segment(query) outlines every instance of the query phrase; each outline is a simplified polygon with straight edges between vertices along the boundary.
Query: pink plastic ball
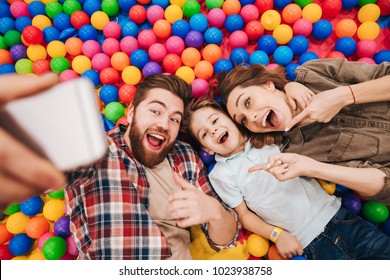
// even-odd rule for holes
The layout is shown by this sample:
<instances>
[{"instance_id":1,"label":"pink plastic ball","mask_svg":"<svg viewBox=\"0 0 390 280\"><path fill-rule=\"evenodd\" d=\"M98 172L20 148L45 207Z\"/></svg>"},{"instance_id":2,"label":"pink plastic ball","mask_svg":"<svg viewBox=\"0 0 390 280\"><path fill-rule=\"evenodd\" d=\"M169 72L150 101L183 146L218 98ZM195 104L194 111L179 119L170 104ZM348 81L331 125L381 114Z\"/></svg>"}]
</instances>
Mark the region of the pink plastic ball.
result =
<instances>
[{"instance_id":1,"label":"pink plastic ball","mask_svg":"<svg viewBox=\"0 0 390 280\"><path fill-rule=\"evenodd\" d=\"M120 51L120 45L119 41L113 38L108 38L104 40L102 44L102 49L104 53L111 57L113 54L119 51Z\"/></svg>"},{"instance_id":2,"label":"pink plastic ball","mask_svg":"<svg viewBox=\"0 0 390 280\"><path fill-rule=\"evenodd\" d=\"M55 233L53 232L47 232L43 234L38 240L37 246L41 251L42 249L42 248L45 242L50 238L55 236Z\"/></svg>"},{"instance_id":3,"label":"pink plastic ball","mask_svg":"<svg viewBox=\"0 0 390 280\"><path fill-rule=\"evenodd\" d=\"M91 59L97 54L101 52L101 47L99 43L97 41L93 40L88 40L84 42L82 46L82 53L86 56Z\"/></svg>"},{"instance_id":4,"label":"pink plastic ball","mask_svg":"<svg viewBox=\"0 0 390 280\"><path fill-rule=\"evenodd\" d=\"M191 83L193 97L195 98L199 98L205 95L206 95L210 85L209 84L206 80L197 78L199 79L194 79Z\"/></svg>"},{"instance_id":5,"label":"pink plastic ball","mask_svg":"<svg viewBox=\"0 0 390 280\"><path fill-rule=\"evenodd\" d=\"M150 30L145 29L138 33L138 44L140 48L144 49L148 49L152 44L157 43L157 37L155 33L151 30Z\"/></svg>"},{"instance_id":6,"label":"pink plastic ball","mask_svg":"<svg viewBox=\"0 0 390 280\"><path fill-rule=\"evenodd\" d=\"M226 18L226 14L225 13L222 9L218 8L212 8L207 15L207 19L210 27L216 27L218 28L223 26L225 22Z\"/></svg>"},{"instance_id":7,"label":"pink plastic ball","mask_svg":"<svg viewBox=\"0 0 390 280\"><path fill-rule=\"evenodd\" d=\"M147 18L149 22L153 25L157 20L165 18L164 17L164 10L161 6L157 5L151 5L147 10Z\"/></svg>"},{"instance_id":8,"label":"pink plastic ball","mask_svg":"<svg viewBox=\"0 0 390 280\"><path fill-rule=\"evenodd\" d=\"M229 38L229 43L232 49L239 48L246 48L248 44L248 36L244 31L238 30L232 33Z\"/></svg>"},{"instance_id":9,"label":"pink plastic ball","mask_svg":"<svg viewBox=\"0 0 390 280\"><path fill-rule=\"evenodd\" d=\"M167 54L167 52L166 48L163 44L159 43L154 43L156 44L151 45L148 50L148 54L151 61L157 62L161 62Z\"/></svg>"},{"instance_id":10,"label":"pink plastic ball","mask_svg":"<svg viewBox=\"0 0 390 280\"><path fill-rule=\"evenodd\" d=\"M99 53L94 56L93 57L91 63L92 61L92 67L99 72L108 67L110 67L110 57L104 53Z\"/></svg>"},{"instance_id":11,"label":"pink plastic ball","mask_svg":"<svg viewBox=\"0 0 390 280\"><path fill-rule=\"evenodd\" d=\"M70 255L75 256L79 255L78 254L78 252L75 241L74 240L72 237L73 236L71 236L66 239L67 249L67 251Z\"/></svg>"},{"instance_id":12,"label":"pink plastic ball","mask_svg":"<svg viewBox=\"0 0 390 280\"><path fill-rule=\"evenodd\" d=\"M138 40L135 38L131 36L126 36L120 40L120 47L121 51L129 55L135 50L139 48Z\"/></svg>"},{"instance_id":13,"label":"pink plastic ball","mask_svg":"<svg viewBox=\"0 0 390 280\"><path fill-rule=\"evenodd\" d=\"M301 35L306 37L310 36L311 33L313 28L313 24L307 19L301 18L302 19L298 19L293 25L293 32L294 36Z\"/></svg>"},{"instance_id":14,"label":"pink plastic ball","mask_svg":"<svg viewBox=\"0 0 390 280\"><path fill-rule=\"evenodd\" d=\"M30 16L30 14L28 10L28 4L27 4L23 1L16 1L10 4L10 11L13 17L16 18L23 16L31 17Z\"/></svg>"},{"instance_id":15,"label":"pink plastic ball","mask_svg":"<svg viewBox=\"0 0 390 280\"><path fill-rule=\"evenodd\" d=\"M325 57L328 58L345 58L345 55L342 53L338 51L332 51Z\"/></svg>"},{"instance_id":16,"label":"pink plastic ball","mask_svg":"<svg viewBox=\"0 0 390 280\"><path fill-rule=\"evenodd\" d=\"M68 69L61 72L60 76L60 80L61 82L65 82L70 80L78 78L79 76L74 70Z\"/></svg>"},{"instance_id":17,"label":"pink plastic ball","mask_svg":"<svg viewBox=\"0 0 390 280\"><path fill-rule=\"evenodd\" d=\"M112 21L109 21L103 28L103 33L106 38L113 38L118 39L120 38L122 33L122 29L120 25L116 22Z\"/></svg>"},{"instance_id":18,"label":"pink plastic ball","mask_svg":"<svg viewBox=\"0 0 390 280\"><path fill-rule=\"evenodd\" d=\"M259 18L259 13L258 9L255 5L251 4L247 4L241 8L240 15L243 19L245 23L247 23L253 20L258 20Z\"/></svg>"},{"instance_id":19,"label":"pink plastic ball","mask_svg":"<svg viewBox=\"0 0 390 280\"><path fill-rule=\"evenodd\" d=\"M74 260L74 256L73 256L67 252L65 252L65 254L60 258L58 259L61 260Z\"/></svg>"},{"instance_id":20,"label":"pink plastic ball","mask_svg":"<svg viewBox=\"0 0 390 280\"><path fill-rule=\"evenodd\" d=\"M365 62L369 64L376 64L376 63L372 58L364 57L359 59L358 60L358 61L363 62Z\"/></svg>"},{"instance_id":21,"label":"pink plastic ball","mask_svg":"<svg viewBox=\"0 0 390 280\"><path fill-rule=\"evenodd\" d=\"M181 54L185 48L185 43L183 39L177 36L172 36L168 38L165 45L166 47L167 53L173 53L178 55L182 55Z\"/></svg>"},{"instance_id":22,"label":"pink plastic ball","mask_svg":"<svg viewBox=\"0 0 390 280\"><path fill-rule=\"evenodd\" d=\"M376 42L376 41L369 39L365 39L358 42L357 45L356 53L357 57L362 58L366 57L367 58L371 58L377 53L378 49L378 45Z\"/></svg>"},{"instance_id":23,"label":"pink plastic ball","mask_svg":"<svg viewBox=\"0 0 390 280\"><path fill-rule=\"evenodd\" d=\"M271 63L267 65L267 69L268 68L271 70L275 70L278 66L279 68L279 64L273 63Z\"/></svg>"}]
</instances>

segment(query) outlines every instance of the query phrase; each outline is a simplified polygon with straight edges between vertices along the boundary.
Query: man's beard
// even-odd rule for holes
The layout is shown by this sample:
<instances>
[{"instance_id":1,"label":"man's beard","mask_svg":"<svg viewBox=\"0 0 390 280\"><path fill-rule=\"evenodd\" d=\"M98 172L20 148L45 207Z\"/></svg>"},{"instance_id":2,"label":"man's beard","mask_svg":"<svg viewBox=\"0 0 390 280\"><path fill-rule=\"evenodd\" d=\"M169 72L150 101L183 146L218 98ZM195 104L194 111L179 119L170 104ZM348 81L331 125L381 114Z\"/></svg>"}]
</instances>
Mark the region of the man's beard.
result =
<instances>
[{"instance_id":1,"label":"man's beard","mask_svg":"<svg viewBox=\"0 0 390 280\"><path fill-rule=\"evenodd\" d=\"M166 146L161 150L159 152L150 150L145 148L142 144L142 140L143 136L139 127L135 119L135 113L134 115L133 121L130 127L129 136L130 143L132 152L137 160L144 165L149 168L154 167L161 163L172 150L175 144L175 141ZM167 132L160 129L153 129L153 132L158 132L163 133L167 136ZM144 135L148 134L146 130Z\"/></svg>"}]
</instances>

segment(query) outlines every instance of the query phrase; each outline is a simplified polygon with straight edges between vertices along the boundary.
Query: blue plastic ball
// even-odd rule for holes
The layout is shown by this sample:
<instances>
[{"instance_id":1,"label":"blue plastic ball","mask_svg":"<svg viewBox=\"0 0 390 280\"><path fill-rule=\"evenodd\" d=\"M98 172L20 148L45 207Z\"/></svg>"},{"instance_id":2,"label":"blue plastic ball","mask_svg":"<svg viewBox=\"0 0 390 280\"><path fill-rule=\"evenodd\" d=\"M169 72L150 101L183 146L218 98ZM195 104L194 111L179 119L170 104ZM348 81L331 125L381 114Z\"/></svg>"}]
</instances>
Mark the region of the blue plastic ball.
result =
<instances>
[{"instance_id":1,"label":"blue plastic ball","mask_svg":"<svg viewBox=\"0 0 390 280\"><path fill-rule=\"evenodd\" d=\"M79 38L83 41L93 40L97 41L98 37L98 33L97 31L92 25L88 24L83 26L79 29Z\"/></svg>"},{"instance_id":2,"label":"blue plastic ball","mask_svg":"<svg viewBox=\"0 0 390 280\"><path fill-rule=\"evenodd\" d=\"M214 44L219 45L222 43L223 39L223 34L221 30L215 27L209 27L204 33L204 39L207 44Z\"/></svg>"},{"instance_id":3,"label":"blue plastic ball","mask_svg":"<svg viewBox=\"0 0 390 280\"><path fill-rule=\"evenodd\" d=\"M249 60L249 64L257 64L268 65L269 63L269 59L268 55L264 51L258 50L256 51L254 51L250 56Z\"/></svg>"},{"instance_id":4,"label":"blue plastic ball","mask_svg":"<svg viewBox=\"0 0 390 280\"><path fill-rule=\"evenodd\" d=\"M214 73L216 74L222 72L228 72L233 69L234 66L233 65L231 61L227 59L219 59L214 65Z\"/></svg>"},{"instance_id":5,"label":"blue plastic ball","mask_svg":"<svg viewBox=\"0 0 390 280\"><path fill-rule=\"evenodd\" d=\"M137 4L136 0L118 0L119 7L124 11L127 12L131 9L130 8L136 4Z\"/></svg>"},{"instance_id":6,"label":"blue plastic ball","mask_svg":"<svg viewBox=\"0 0 390 280\"><path fill-rule=\"evenodd\" d=\"M176 20L172 25L171 29L174 36L177 36L183 39L184 39L191 29L190 28L190 24L185 20Z\"/></svg>"},{"instance_id":7,"label":"blue plastic ball","mask_svg":"<svg viewBox=\"0 0 390 280\"><path fill-rule=\"evenodd\" d=\"M33 216L39 214L42 210L44 204L42 198L41 200L40 196L35 196L25 201L20 204L20 208L21 212L27 216Z\"/></svg>"},{"instance_id":8,"label":"blue plastic ball","mask_svg":"<svg viewBox=\"0 0 390 280\"><path fill-rule=\"evenodd\" d=\"M321 19L314 23L312 33L313 37L318 40L324 40L328 38L332 33L333 30L331 22L327 20L323 19Z\"/></svg>"},{"instance_id":9,"label":"blue plastic ball","mask_svg":"<svg viewBox=\"0 0 390 280\"><path fill-rule=\"evenodd\" d=\"M46 15L45 6L45 4L39 1L33 1L28 4L28 10L32 18L38 15Z\"/></svg>"},{"instance_id":10,"label":"blue plastic ball","mask_svg":"<svg viewBox=\"0 0 390 280\"><path fill-rule=\"evenodd\" d=\"M354 39L350 37L343 37L339 39L338 39L335 44L335 51L338 51L342 53L347 57L348 57L354 54L356 50L357 46L357 45Z\"/></svg>"},{"instance_id":11,"label":"blue plastic ball","mask_svg":"<svg viewBox=\"0 0 390 280\"><path fill-rule=\"evenodd\" d=\"M31 250L33 243L33 239L29 237L26 233L22 233L14 236L9 242L8 246L9 250L13 255L17 256L21 256L26 254Z\"/></svg>"},{"instance_id":12,"label":"blue plastic ball","mask_svg":"<svg viewBox=\"0 0 390 280\"><path fill-rule=\"evenodd\" d=\"M308 259L302 256L295 256L290 259L292 260L308 260Z\"/></svg>"},{"instance_id":13,"label":"blue plastic ball","mask_svg":"<svg viewBox=\"0 0 390 280\"><path fill-rule=\"evenodd\" d=\"M15 28L20 32L22 32L25 27L32 25L32 19L26 16L20 16L22 17L18 17L15 21Z\"/></svg>"},{"instance_id":14,"label":"blue plastic ball","mask_svg":"<svg viewBox=\"0 0 390 280\"><path fill-rule=\"evenodd\" d=\"M295 81L296 77L295 70L296 72L296 68L300 65L297 63L291 63L285 66L286 75L286 78L290 81Z\"/></svg>"},{"instance_id":15,"label":"blue plastic ball","mask_svg":"<svg viewBox=\"0 0 390 280\"><path fill-rule=\"evenodd\" d=\"M390 236L390 218L388 219L380 225L380 229L386 234Z\"/></svg>"},{"instance_id":16,"label":"blue plastic ball","mask_svg":"<svg viewBox=\"0 0 390 280\"><path fill-rule=\"evenodd\" d=\"M342 185L338 184L336 184L336 189L334 194L337 196L341 196L340 197L346 193L351 191L350 189Z\"/></svg>"},{"instance_id":17,"label":"blue plastic ball","mask_svg":"<svg viewBox=\"0 0 390 280\"><path fill-rule=\"evenodd\" d=\"M203 35L202 33L198 31L192 30L186 35L185 39L185 43L187 47L193 47L197 49L199 49L203 46L204 40Z\"/></svg>"},{"instance_id":18,"label":"blue plastic ball","mask_svg":"<svg viewBox=\"0 0 390 280\"><path fill-rule=\"evenodd\" d=\"M217 162L214 162L210 164L207 168L208 175L210 172L211 174L211 172L214 167L216 163Z\"/></svg>"},{"instance_id":19,"label":"blue plastic ball","mask_svg":"<svg viewBox=\"0 0 390 280\"><path fill-rule=\"evenodd\" d=\"M81 77L85 78L89 78L87 79L91 80L95 87L98 87L100 84L100 77L99 73L95 70L91 69L84 71L81 76Z\"/></svg>"},{"instance_id":20,"label":"blue plastic ball","mask_svg":"<svg viewBox=\"0 0 390 280\"><path fill-rule=\"evenodd\" d=\"M308 50L309 44L309 42L307 38L301 35L297 35L292 38L289 43L288 46L293 52L294 55L299 56Z\"/></svg>"},{"instance_id":21,"label":"blue plastic ball","mask_svg":"<svg viewBox=\"0 0 390 280\"><path fill-rule=\"evenodd\" d=\"M142 69L143 78L144 77L146 77L150 75L157 74L161 74L163 72L162 69L162 68L159 63L155 62L151 61L153 62L147 62Z\"/></svg>"},{"instance_id":22,"label":"blue plastic ball","mask_svg":"<svg viewBox=\"0 0 390 280\"><path fill-rule=\"evenodd\" d=\"M376 63L379 64L383 62L389 62L390 60L390 50L381 50L375 54L373 58Z\"/></svg>"},{"instance_id":23,"label":"blue plastic ball","mask_svg":"<svg viewBox=\"0 0 390 280\"><path fill-rule=\"evenodd\" d=\"M78 34L78 30L76 28L70 27L65 29L60 32L60 38L59 36L60 41L64 42L65 43L67 39L71 38L69 37L74 37Z\"/></svg>"},{"instance_id":24,"label":"blue plastic ball","mask_svg":"<svg viewBox=\"0 0 390 280\"><path fill-rule=\"evenodd\" d=\"M233 49L230 54L230 59L234 65L238 65L247 64L249 61L249 55L247 51L243 48L235 48L237 49Z\"/></svg>"},{"instance_id":25,"label":"blue plastic ball","mask_svg":"<svg viewBox=\"0 0 390 280\"><path fill-rule=\"evenodd\" d=\"M131 54L130 59L132 65L140 69L142 69L149 60L149 56L147 52L146 51L141 49L136 49L138 50L134 50Z\"/></svg>"},{"instance_id":26,"label":"blue plastic ball","mask_svg":"<svg viewBox=\"0 0 390 280\"><path fill-rule=\"evenodd\" d=\"M100 90L99 93L100 100L104 103L107 104L111 102L114 102L118 100L118 90L116 86L112 85L103 85Z\"/></svg>"},{"instance_id":27,"label":"blue plastic ball","mask_svg":"<svg viewBox=\"0 0 390 280\"><path fill-rule=\"evenodd\" d=\"M49 27L45 27L42 32L43 34L43 39L46 43L50 43L50 42L55 40L59 40L60 36L60 32L56 27L52 26L47 26Z\"/></svg>"},{"instance_id":28,"label":"blue plastic ball","mask_svg":"<svg viewBox=\"0 0 390 280\"><path fill-rule=\"evenodd\" d=\"M190 18L190 22L189 23L192 30L198 31L203 33L207 28L208 26L208 21L206 16L202 14L195 14Z\"/></svg>"},{"instance_id":29,"label":"blue plastic ball","mask_svg":"<svg viewBox=\"0 0 390 280\"><path fill-rule=\"evenodd\" d=\"M258 41L258 49L263 51L269 55L273 54L273 53L278 45L276 40L273 36L269 35L265 35L261 37L260 37Z\"/></svg>"},{"instance_id":30,"label":"blue plastic ball","mask_svg":"<svg viewBox=\"0 0 390 280\"><path fill-rule=\"evenodd\" d=\"M254 4L255 2L255 0L239 0L240 3L242 7L249 4Z\"/></svg>"},{"instance_id":31,"label":"blue plastic ball","mask_svg":"<svg viewBox=\"0 0 390 280\"><path fill-rule=\"evenodd\" d=\"M14 73L16 72L14 64L11 64L8 63L0 65L0 74L5 74Z\"/></svg>"},{"instance_id":32,"label":"blue plastic ball","mask_svg":"<svg viewBox=\"0 0 390 280\"><path fill-rule=\"evenodd\" d=\"M206 166L214 162L215 162L215 156L214 154L210 154L203 150L204 149L199 149L198 152L198 154L201 159Z\"/></svg>"},{"instance_id":33,"label":"blue plastic ball","mask_svg":"<svg viewBox=\"0 0 390 280\"><path fill-rule=\"evenodd\" d=\"M304 53L299 57L298 62L300 64L302 64L308 61L317 59L319 58L317 54L313 52L309 51Z\"/></svg>"},{"instance_id":34,"label":"blue plastic ball","mask_svg":"<svg viewBox=\"0 0 390 280\"><path fill-rule=\"evenodd\" d=\"M12 15L10 11L10 5L7 3L1 3L0 1L0 18L5 17L12 17Z\"/></svg>"},{"instance_id":35,"label":"blue plastic ball","mask_svg":"<svg viewBox=\"0 0 390 280\"><path fill-rule=\"evenodd\" d=\"M274 62L280 65L284 66L288 64L293 60L293 56L294 56L292 51L289 47L285 46L278 46L273 54Z\"/></svg>"},{"instance_id":36,"label":"blue plastic ball","mask_svg":"<svg viewBox=\"0 0 390 280\"><path fill-rule=\"evenodd\" d=\"M70 21L70 17L68 14L64 13L59 13L55 15L53 19L53 23L56 28L61 31L72 26Z\"/></svg>"},{"instance_id":37,"label":"blue plastic ball","mask_svg":"<svg viewBox=\"0 0 390 280\"><path fill-rule=\"evenodd\" d=\"M128 19L128 20L119 23L122 28L122 35L123 37L127 36L131 36L136 38L138 34L139 30L139 29L136 23L133 22Z\"/></svg>"},{"instance_id":38,"label":"blue plastic ball","mask_svg":"<svg viewBox=\"0 0 390 280\"><path fill-rule=\"evenodd\" d=\"M168 7L170 4L170 0L152 0L152 4L154 5L158 5L164 9Z\"/></svg>"},{"instance_id":39,"label":"blue plastic ball","mask_svg":"<svg viewBox=\"0 0 390 280\"><path fill-rule=\"evenodd\" d=\"M100 1L96 0L86 0L83 5L83 9L90 17L94 12L102 10L101 9L101 5Z\"/></svg>"},{"instance_id":40,"label":"blue plastic ball","mask_svg":"<svg viewBox=\"0 0 390 280\"><path fill-rule=\"evenodd\" d=\"M361 201L354 193L350 192L346 192L342 197L342 205L351 212L355 214L357 214L361 211L362 205Z\"/></svg>"},{"instance_id":41,"label":"blue plastic ball","mask_svg":"<svg viewBox=\"0 0 390 280\"><path fill-rule=\"evenodd\" d=\"M16 29L15 28L15 20L13 18L9 17L2 17L4 18L0 18L0 34L4 34L8 31Z\"/></svg>"},{"instance_id":42,"label":"blue plastic ball","mask_svg":"<svg viewBox=\"0 0 390 280\"><path fill-rule=\"evenodd\" d=\"M354 8L358 3L359 0L342 0L342 9L345 10Z\"/></svg>"},{"instance_id":43,"label":"blue plastic ball","mask_svg":"<svg viewBox=\"0 0 390 280\"><path fill-rule=\"evenodd\" d=\"M230 33L233 33L234 31L241 30L244 28L244 24L245 24L243 19L240 15L236 14L232 14L228 16L227 17L225 21L225 26L226 30Z\"/></svg>"},{"instance_id":44,"label":"blue plastic ball","mask_svg":"<svg viewBox=\"0 0 390 280\"><path fill-rule=\"evenodd\" d=\"M276 9L283 10L284 7L293 2L291 1L293 0L274 0L274 6Z\"/></svg>"},{"instance_id":45,"label":"blue plastic ball","mask_svg":"<svg viewBox=\"0 0 390 280\"><path fill-rule=\"evenodd\" d=\"M104 127L105 132L107 132L114 128L115 127L115 123L105 118L103 114L101 114L103 127Z\"/></svg>"}]
</instances>

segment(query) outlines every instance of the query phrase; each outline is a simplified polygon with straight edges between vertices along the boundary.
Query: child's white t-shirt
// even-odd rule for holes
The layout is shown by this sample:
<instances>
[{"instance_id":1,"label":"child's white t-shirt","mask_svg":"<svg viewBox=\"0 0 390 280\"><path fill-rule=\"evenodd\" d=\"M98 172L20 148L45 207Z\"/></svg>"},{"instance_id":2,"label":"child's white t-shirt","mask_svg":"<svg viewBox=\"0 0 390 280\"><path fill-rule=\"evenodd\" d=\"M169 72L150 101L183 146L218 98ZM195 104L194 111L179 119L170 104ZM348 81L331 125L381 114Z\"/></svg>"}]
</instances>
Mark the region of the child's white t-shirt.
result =
<instances>
[{"instance_id":1,"label":"child's white t-shirt","mask_svg":"<svg viewBox=\"0 0 390 280\"><path fill-rule=\"evenodd\" d=\"M318 182L314 178L300 177L282 182L278 181L275 177L266 171L259 171L248 173L248 169L255 165L268 162L268 156L280 153L279 148L275 145L266 146L260 149L252 147L248 140L244 151L227 158L216 155L216 164L210 173L209 178L215 190L221 198L228 206L235 208L244 200L248 208L258 215L266 222L272 225L278 226L289 232L299 240L304 248L312 242L322 231L341 206L341 202L339 198L333 195L326 193Z\"/></svg>"}]
</instances>

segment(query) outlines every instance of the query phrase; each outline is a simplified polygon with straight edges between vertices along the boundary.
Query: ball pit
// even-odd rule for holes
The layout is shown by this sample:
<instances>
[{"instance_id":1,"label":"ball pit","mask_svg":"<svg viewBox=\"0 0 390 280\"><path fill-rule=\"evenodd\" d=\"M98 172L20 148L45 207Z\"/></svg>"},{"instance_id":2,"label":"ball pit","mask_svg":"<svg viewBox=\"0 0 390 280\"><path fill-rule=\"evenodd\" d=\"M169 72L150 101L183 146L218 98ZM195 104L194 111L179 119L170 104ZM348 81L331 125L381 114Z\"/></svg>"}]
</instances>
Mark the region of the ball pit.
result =
<instances>
[{"instance_id":1,"label":"ball pit","mask_svg":"<svg viewBox=\"0 0 390 280\"><path fill-rule=\"evenodd\" d=\"M190 84L195 98L206 95L215 74L230 70L237 64L261 64L273 67L284 66L288 80L296 79L294 71L300 64L313 59L331 57L374 63L390 60L390 36L386 21L390 13L389 1L327 0L320 1L304 0L287 1L279 0L263 0L249 1L227 0L185 1L149 0L92 0L78 1L74 0L54 1L0 1L0 74L15 72L40 75L51 71L59 74L62 82L82 76L93 81L107 130L125 117L125 108L132 102L137 85L146 76L157 73L177 74ZM42 204L30 205L27 201L7 209L4 220L0 224L0 259L67 259L78 254L73 240L53 229L57 219L68 220L63 210L63 193L57 197L46 195L31 198L31 201L41 199ZM373 204L344 191L343 203L357 213L386 229L388 217L384 208ZM62 238L63 242L56 239L42 252L44 241L54 237ZM30 247L30 240L38 239L38 248ZM276 258L271 245L268 250L269 258ZM212 168L213 161L206 161L208 169ZM362 210L358 212L359 200Z\"/></svg>"}]
</instances>

